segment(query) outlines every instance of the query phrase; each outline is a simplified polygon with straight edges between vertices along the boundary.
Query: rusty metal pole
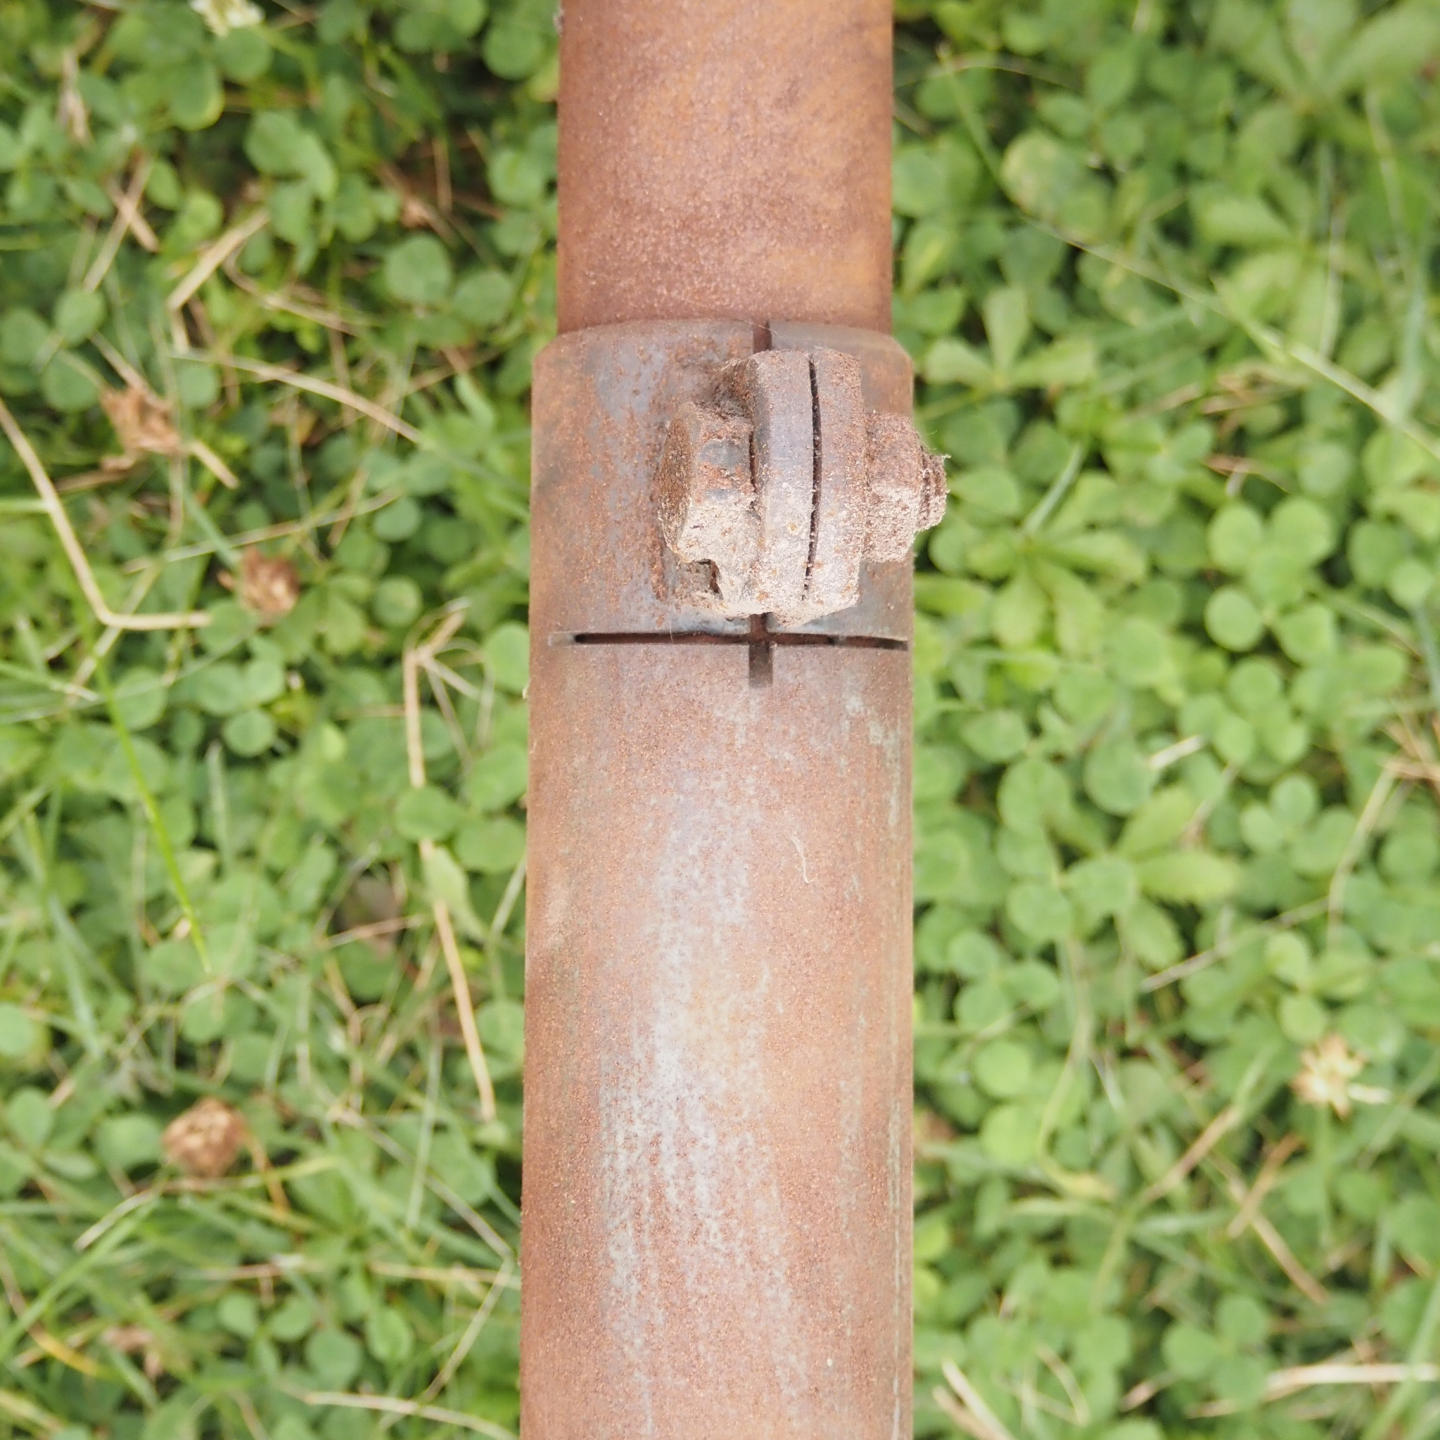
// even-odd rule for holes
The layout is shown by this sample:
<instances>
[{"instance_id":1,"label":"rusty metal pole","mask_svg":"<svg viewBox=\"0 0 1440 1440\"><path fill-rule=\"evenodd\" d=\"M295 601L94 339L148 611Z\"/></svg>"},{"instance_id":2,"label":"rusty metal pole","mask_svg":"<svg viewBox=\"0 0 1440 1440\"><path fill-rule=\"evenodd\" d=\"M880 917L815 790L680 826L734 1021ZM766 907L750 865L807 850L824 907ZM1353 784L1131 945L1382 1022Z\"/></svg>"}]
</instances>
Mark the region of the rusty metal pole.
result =
<instances>
[{"instance_id":1,"label":"rusty metal pole","mask_svg":"<svg viewBox=\"0 0 1440 1440\"><path fill-rule=\"evenodd\" d=\"M521 1371L523 1440L897 1440L910 1432L910 538L938 515L944 479L909 425L910 367L889 336L890 0L565 0L561 49L559 338L535 363L530 812Z\"/></svg>"}]
</instances>

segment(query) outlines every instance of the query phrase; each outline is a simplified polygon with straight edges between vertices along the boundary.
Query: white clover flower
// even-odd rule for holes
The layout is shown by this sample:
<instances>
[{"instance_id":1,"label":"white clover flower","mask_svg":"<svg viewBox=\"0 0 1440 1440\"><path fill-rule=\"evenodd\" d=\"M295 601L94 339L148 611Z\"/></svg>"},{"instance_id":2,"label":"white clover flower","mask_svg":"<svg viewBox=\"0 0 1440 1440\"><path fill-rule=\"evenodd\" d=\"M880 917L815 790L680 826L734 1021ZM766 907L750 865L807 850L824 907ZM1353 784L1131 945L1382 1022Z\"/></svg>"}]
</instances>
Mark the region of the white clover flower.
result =
<instances>
[{"instance_id":1,"label":"white clover flower","mask_svg":"<svg viewBox=\"0 0 1440 1440\"><path fill-rule=\"evenodd\" d=\"M1343 1038L1337 1034L1330 1034L1320 1041L1319 1045L1304 1052L1301 1057L1301 1067L1291 1084L1296 1096L1305 1103L1321 1107L1329 1106L1342 1119L1350 1114L1353 1100L1368 1098L1365 1087L1357 1087L1352 1083L1364 1067L1365 1062L1361 1057L1350 1052Z\"/></svg>"},{"instance_id":2,"label":"white clover flower","mask_svg":"<svg viewBox=\"0 0 1440 1440\"><path fill-rule=\"evenodd\" d=\"M222 36L235 29L241 29L262 23L264 14L259 5L252 0L190 0L190 7L201 16L212 33Z\"/></svg>"}]
</instances>

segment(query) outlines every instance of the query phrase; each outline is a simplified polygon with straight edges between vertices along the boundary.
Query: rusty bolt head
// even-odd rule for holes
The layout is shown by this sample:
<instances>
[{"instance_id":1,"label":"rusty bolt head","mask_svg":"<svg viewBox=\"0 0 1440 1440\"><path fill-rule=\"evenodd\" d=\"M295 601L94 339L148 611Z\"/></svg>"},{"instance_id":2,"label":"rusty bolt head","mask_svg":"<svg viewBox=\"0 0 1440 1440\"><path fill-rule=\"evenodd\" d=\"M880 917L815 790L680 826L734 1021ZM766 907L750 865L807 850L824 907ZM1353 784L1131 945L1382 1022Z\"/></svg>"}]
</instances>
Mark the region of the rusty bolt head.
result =
<instances>
[{"instance_id":1,"label":"rusty bolt head","mask_svg":"<svg viewBox=\"0 0 1440 1440\"><path fill-rule=\"evenodd\" d=\"M719 613L733 618L769 612L783 623L801 624L857 603L860 560L895 562L905 559L916 533L940 522L947 494L943 457L927 452L909 416L862 412L858 361L846 353L821 348L808 353L766 350L725 368L711 404L686 403L670 421L657 482L662 534L680 561L708 565L713 579L709 597Z\"/></svg>"}]
</instances>

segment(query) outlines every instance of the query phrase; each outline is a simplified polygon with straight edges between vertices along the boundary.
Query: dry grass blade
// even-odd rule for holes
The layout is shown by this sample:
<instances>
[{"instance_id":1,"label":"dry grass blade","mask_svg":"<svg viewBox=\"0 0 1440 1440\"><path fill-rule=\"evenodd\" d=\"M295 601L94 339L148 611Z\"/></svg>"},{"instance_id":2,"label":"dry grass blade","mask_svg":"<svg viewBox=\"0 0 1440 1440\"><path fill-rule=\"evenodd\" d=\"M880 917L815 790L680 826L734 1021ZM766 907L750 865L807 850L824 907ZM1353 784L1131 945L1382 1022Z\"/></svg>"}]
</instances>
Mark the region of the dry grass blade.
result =
<instances>
[{"instance_id":1,"label":"dry grass blade","mask_svg":"<svg viewBox=\"0 0 1440 1440\"><path fill-rule=\"evenodd\" d=\"M1356 1386L1376 1388L1412 1384L1440 1384L1440 1363L1362 1363L1346 1361L1329 1361L1278 1370L1267 1377L1261 1403L1271 1404L1311 1389ZM1244 1407L1230 1401L1218 1400L1196 1408L1192 1413L1199 1419L1239 1413Z\"/></svg>"},{"instance_id":2,"label":"dry grass blade","mask_svg":"<svg viewBox=\"0 0 1440 1440\"><path fill-rule=\"evenodd\" d=\"M268 223L269 213L263 207L229 228L204 250L190 270L165 300L167 308L173 312L183 307L198 291L206 280Z\"/></svg>"},{"instance_id":3,"label":"dry grass blade","mask_svg":"<svg viewBox=\"0 0 1440 1440\"><path fill-rule=\"evenodd\" d=\"M1014 1440L1010 1433L995 1415L958 1365L949 1360L942 1363L942 1372L952 1394L939 1387L932 1393L936 1403L963 1430L977 1440Z\"/></svg>"},{"instance_id":4,"label":"dry grass blade","mask_svg":"<svg viewBox=\"0 0 1440 1440\"><path fill-rule=\"evenodd\" d=\"M505 1287L511 1283L513 1271L512 1263L507 1260L487 1289L484 1297L449 1356L426 1388L421 1403L428 1403L443 1392L460 1368L479 1336Z\"/></svg>"},{"instance_id":5,"label":"dry grass blade","mask_svg":"<svg viewBox=\"0 0 1440 1440\"><path fill-rule=\"evenodd\" d=\"M160 248L159 239L139 208L138 200L143 190L144 179L132 180L130 187L122 191L112 181L105 185L106 193L128 226L129 232L147 253L156 254Z\"/></svg>"},{"instance_id":6,"label":"dry grass blade","mask_svg":"<svg viewBox=\"0 0 1440 1440\"><path fill-rule=\"evenodd\" d=\"M1324 1306L1330 1303L1330 1294L1301 1264L1281 1235L1263 1214L1258 1211L1248 1217L1249 1226L1296 1289L1315 1305ZM1238 1207L1245 1207L1248 1191L1234 1168L1217 1156L1213 1160L1224 1177L1228 1194Z\"/></svg>"},{"instance_id":7,"label":"dry grass blade","mask_svg":"<svg viewBox=\"0 0 1440 1440\"><path fill-rule=\"evenodd\" d=\"M296 1393L296 1397L305 1404L316 1408L329 1407L350 1408L419 1419L490 1437L494 1440L517 1440L513 1432L492 1422L453 1410L387 1396L312 1391Z\"/></svg>"},{"instance_id":8,"label":"dry grass blade","mask_svg":"<svg viewBox=\"0 0 1440 1440\"><path fill-rule=\"evenodd\" d=\"M127 234L134 228L139 215L138 204L150 171L151 163L148 157L142 157L137 164L129 185L116 202L116 217L98 254L81 282L81 288L88 291L97 289L112 265ZM152 241L154 237L147 224L145 229Z\"/></svg>"},{"instance_id":9,"label":"dry grass blade","mask_svg":"<svg viewBox=\"0 0 1440 1440\"><path fill-rule=\"evenodd\" d=\"M482 1119L493 1120L497 1113L495 1093L474 1016L473 1001L449 907L437 897L431 897L432 915L450 981L463 1041L480 1098ZM463 608L452 610L421 645L406 648L402 661L402 679L408 771L411 786L418 789L427 784L420 721L419 674L459 629L464 619ZM428 868L436 849L432 840L423 839L418 843L423 865Z\"/></svg>"},{"instance_id":10,"label":"dry grass blade","mask_svg":"<svg viewBox=\"0 0 1440 1440\"><path fill-rule=\"evenodd\" d=\"M18 455L29 474L75 574L82 593L97 619L103 624L116 630L153 631L203 627L211 622L206 612L161 612L146 614L121 614L113 610L103 596L82 545L72 526L62 500L36 452L4 401L0 399L0 428Z\"/></svg>"},{"instance_id":11,"label":"dry grass blade","mask_svg":"<svg viewBox=\"0 0 1440 1440\"><path fill-rule=\"evenodd\" d=\"M421 444L424 438L419 431L391 411L342 386L284 367L231 356L216 356L202 350L177 354L176 358L193 359L226 366L270 382L284 384L329 400L371 420L411 443Z\"/></svg>"},{"instance_id":12,"label":"dry grass blade","mask_svg":"<svg viewBox=\"0 0 1440 1440\"><path fill-rule=\"evenodd\" d=\"M1266 1195L1278 1180L1285 1163L1300 1147L1299 1135L1289 1134L1282 1138L1267 1155L1255 1180L1239 1203L1236 1214L1227 1227L1226 1234L1228 1238L1237 1238L1251 1225Z\"/></svg>"},{"instance_id":13,"label":"dry grass blade","mask_svg":"<svg viewBox=\"0 0 1440 1440\"><path fill-rule=\"evenodd\" d=\"M1211 1121L1177 1161L1141 1195L1141 1205L1148 1205L1163 1197L1183 1181L1210 1152L1219 1141L1244 1118L1238 1107L1228 1104Z\"/></svg>"}]
</instances>

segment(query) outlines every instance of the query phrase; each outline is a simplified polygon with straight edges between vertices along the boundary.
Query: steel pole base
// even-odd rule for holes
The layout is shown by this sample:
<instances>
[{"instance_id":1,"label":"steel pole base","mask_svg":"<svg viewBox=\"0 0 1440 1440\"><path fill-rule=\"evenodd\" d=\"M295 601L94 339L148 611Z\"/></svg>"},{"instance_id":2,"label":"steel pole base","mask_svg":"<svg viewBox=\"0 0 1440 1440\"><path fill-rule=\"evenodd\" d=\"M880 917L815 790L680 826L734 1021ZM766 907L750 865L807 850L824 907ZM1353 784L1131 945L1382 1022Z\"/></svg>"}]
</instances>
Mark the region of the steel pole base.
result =
<instances>
[{"instance_id":1,"label":"steel pole base","mask_svg":"<svg viewBox=\"0 0 1440 1440\"><path fill-rule=\"evenodd\" d=\"M909 655L894 650L776 646L768 683L753 684L746 644L566 646L536 653L527 1011L522 1367L524 1440L893 1440L908 1433L910 1305Z\"/></svg>"},{"instance_id":2,"label":"steel pole base","mask_svg":"<svg viewBox=\"0 0 1440 1440\"><path fill-rule=\"evenodd\" d=\"M750 349L749 326L701 323L611 326L564 336L536 363L521 1363L523 1440L902 1440L910 1428L911 987L909 562L865 567L860 605L791 631L719 618L695 604L660 537L654 485L669 415L704 392L715 367ZM860 354L868 405L899 414L909 405L908 370L892 341L858 332L827 332L824 343Z\"/></svg>"}]
</instances>

